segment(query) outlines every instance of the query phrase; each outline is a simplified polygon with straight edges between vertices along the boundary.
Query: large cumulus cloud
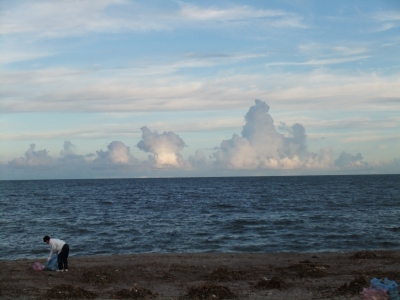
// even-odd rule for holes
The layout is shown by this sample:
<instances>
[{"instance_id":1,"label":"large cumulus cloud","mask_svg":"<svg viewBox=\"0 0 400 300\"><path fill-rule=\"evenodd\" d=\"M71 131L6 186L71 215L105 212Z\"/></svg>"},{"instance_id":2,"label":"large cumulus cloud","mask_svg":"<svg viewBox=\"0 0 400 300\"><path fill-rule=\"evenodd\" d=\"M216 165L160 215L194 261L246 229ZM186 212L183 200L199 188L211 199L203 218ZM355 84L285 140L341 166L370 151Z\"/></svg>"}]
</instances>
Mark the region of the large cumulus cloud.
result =
<instances>
[{"instance_id":1,"label":"large cumulus cloud","mask_svg":"<svg viewBox=\"0 0 400 300\"><path fill-rule=\"evenodd\" d=\"M254 106L251 107L245 117L246 122L240 136L235 133L231 139L222 141L218 151L214 153L215 163L218 168L231 169L272 169L325 168L332 164L331 154L329 149L321 149L319 154L306 152L306 139L307 135L303 126L297 123L289 127L282 123L281 129L286 133L279 133L276 129L273 118L268 114L269 110L269 106L264 102L257 99Z\"/></svg>"},{"instance_id":2,"label":"large cumulus cloud","mask_svg":"<svg viewBox=\"0 0 400 300\"><path fill-rule=\"evenodd\" d=\"M176 134L172 132L164 132L160 134L155 131L152 132L147 126L141 127L142 133L142 139L137 145L138 148L146 152L153 153L149 158L153 165L158 168L171 167L187 167L187 162L183 160L181 155L179 152L186 146L184 141Z\"/></svg>"},{"instance_id":3,"label":"large cumulus cloud","mask_svg":"<svg viewBox=\"0 0 400 300\"><path fill-rule=\"evenodd\" d=\"M134 156L130 154L130 148L126 146L123 142L117 141L112 141L107 147L107 151L100 150L96 151L97 155L97 159L94 159L93 163L95 167L104 167L102 168L111 167L121 167L138 165L139 161Z\"/></svg>"}]
</instances>

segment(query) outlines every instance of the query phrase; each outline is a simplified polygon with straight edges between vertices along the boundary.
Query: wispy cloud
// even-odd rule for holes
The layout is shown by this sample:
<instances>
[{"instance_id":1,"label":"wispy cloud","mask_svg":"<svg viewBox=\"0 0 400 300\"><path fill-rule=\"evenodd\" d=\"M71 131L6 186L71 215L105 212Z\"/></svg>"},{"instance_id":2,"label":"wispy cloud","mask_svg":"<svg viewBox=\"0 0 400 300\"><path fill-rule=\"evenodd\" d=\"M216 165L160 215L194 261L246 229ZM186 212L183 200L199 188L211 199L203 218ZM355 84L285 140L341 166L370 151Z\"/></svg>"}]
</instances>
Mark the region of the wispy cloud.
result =
<instances>
[{"instance_id":1,"label":"wispy cloud","mask_svg":"<svg viewBox=\"0 0 400 300\"><path fill-rule=\"evenodd\" d=\"M5 50L1 51L0 60L0 64L4 65L16 62L19 62L33 60L39 58L48 57L53 55L52 53L43 51L44 52L36 51L23 52L19 51L20 52L12 51L3 51Z\"/></svg>"},{"instance_id":2,"label":"wispy cloud","mask_svg":"<svg viewBox=\"0 0 400 300\"><path fill-rule=\"evenodd\" d=\"M389 30L400 26L400 15L399 11L383 11L374 14L371 19L372 19L378 22L378 23L373 32L380 32Z\"/></svg>"},{"instance_id":3,"label":"wispy cloud","mask_svg":"<svg viewBox=\"0 0 400 300\"><path fill-rule=\"evenodd\" d=\"M8 132L0 132L0 140L4 141L19 140L33 140L37 141L42 140L63 139L78 140L111 139L115 139L115 137L130 139L139 137L141 133L140 128L143 124L130 122L122 124L106 124L96 126L88 125L79 129L55 130L50 128L32 132L26 131L22 133ZM171 121L167 122L153 121L147 121L145 125L157 131L162 131L169 127L170 131L185 133L208 132L231 129L236 129L242 125L242 118L234 118L226 117L222 119L217 119L205 116L200 119L196 119L181 121ZM135 119L134 116L129 119Z\"/></svg>"},{"instance_id":4,"label":"wispy cloud","mask_svg":"<svg viewBox=\"0 0 400 300\"><path fill-rule=\"evenodd\" d=\"M342 139L343 142L347 143L351 143L370 142L381 142L396 141L400 141L400 134L393 134L385 135L377 134L373 134L369 134L364 136L358 136L356 137L354 136Z\"/></svg>"},{"instance_id":5,"label":"wispy cloud","mask_svg":"<svg viewBox=\"0 0 400 300\"><path fill-rule=\"evenodd\" d=\"M340 64L352 61L357 61L369 58L369 56L356 56L354 57L339 58L323 59L312 59L307 61L301 62L281 62L267 63L266 66L283 66L287 65L298 66L322 66L327 65Z\"/></svg>"},{"instance_id":6,"label":"wispy cloud","mask_svg":"<svg viewBox=\"0 0 400 300\"><path fill-rule=\"evenodd\" d=\"M314 42L300 45L298 48L300 52L304 55L310 56L325 57L336 56L340 55L342 56L357 55L365 53L369 50L366 46L361 47L357 44L355 45L352 41L348 41L346 45L324 44Z\"/></svg>"},{"instance_id":7,"label":"wispy cloud","mask_svg":"<svg viewBox=\"0 0 400 300\"><path fill-rule=\"evenodd\" d=\"M364 110L379 110L396 106L397 101L385 101L389 99L397 99L400 92L400 79L395 75L380 75L372 73L354 74L321 70L299 73L281 73L265 74L257 73L237 75L233 74L220 74L199 80L196 76L184 75L145 75L137 70L127 70L121 73L114 70L87 70L56 68L33 71L6 71L2 74L4 78L1 103L2 113L59 111L70 112L123 112L187 110L219 110L227 108L226 103L230 102L229 109L239 109L248 105L248 100L261 96L277 107L286 107L295 105L297 109L315 110L333 108L359 109L360 104Z\"/></svg>"},{"instance_id":8,"label":"wispy cloud","mask_svg":"<svg viewBox=\"0 0 400 300\"><path fill-rule=\"evenodd\" d=\"M89 32L97 32L114 33L124 31L140 32L169 30L192 24L206 25L211 22L210 26L232 24L237 23L251 25L262 24L277 28L282 27L305 27L300 16L280 10L268 10L256 9L249 6L209 7L202 7L178 1L179 6L171 9L167 13L156 8L150 9L139 3L121 0L108 0L92 1L84 0L64 2L56 1L45 1L33 2L27 1L19 2L7 6L2 13L2 21L0 27L1 34L35 33L39 36L52 38L79 35L85 34ZM120 10L114 10L117 6Z\"/></svg>"},{"instance_id":9,"label":"wispy cloud","mask_svg":"<svg viewBox=\"0 0 400 300\"><path fill-rule=\"evenodd\" d=\"M244 5L242 6L235 5L225 8L220 8L215 6L206 8L197 6L196 5L180 2L181 8L179 13L184 19L198 21L210 21L233 25L252 25L261 24L276 28L281 27L291 27L304 28L308 27L303 22L302 17L296 14L280 10L272 10L256 9L252 7Z\"/></svg>"}]
</instances>

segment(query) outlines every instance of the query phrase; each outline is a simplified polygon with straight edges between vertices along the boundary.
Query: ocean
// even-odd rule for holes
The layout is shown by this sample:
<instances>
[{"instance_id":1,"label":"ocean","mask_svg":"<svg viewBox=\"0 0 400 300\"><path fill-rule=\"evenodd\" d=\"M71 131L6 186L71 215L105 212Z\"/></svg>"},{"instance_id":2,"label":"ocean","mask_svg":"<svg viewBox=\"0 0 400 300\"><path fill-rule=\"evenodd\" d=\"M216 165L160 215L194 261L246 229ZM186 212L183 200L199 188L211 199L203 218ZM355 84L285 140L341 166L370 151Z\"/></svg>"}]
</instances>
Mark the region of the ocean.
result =
<instances>
[{"instance_id":1,"label":"ocean","mask_svg":"<svg viewBox=\"0 0 400 300\"><path fill-rule=\"evenodd\" d=\"M1 239L0 258L8 260L28 258L45 258L49 252L49 246L42 241L44 235L65 240L70 246L70 256L126 254L133 253L238 252L305 252L375 250L400 250L400 175L358 175L352 176L240 177L193 178L125 179L62 180L0 181L0 210Z\"/></svg>"}]
</instances>

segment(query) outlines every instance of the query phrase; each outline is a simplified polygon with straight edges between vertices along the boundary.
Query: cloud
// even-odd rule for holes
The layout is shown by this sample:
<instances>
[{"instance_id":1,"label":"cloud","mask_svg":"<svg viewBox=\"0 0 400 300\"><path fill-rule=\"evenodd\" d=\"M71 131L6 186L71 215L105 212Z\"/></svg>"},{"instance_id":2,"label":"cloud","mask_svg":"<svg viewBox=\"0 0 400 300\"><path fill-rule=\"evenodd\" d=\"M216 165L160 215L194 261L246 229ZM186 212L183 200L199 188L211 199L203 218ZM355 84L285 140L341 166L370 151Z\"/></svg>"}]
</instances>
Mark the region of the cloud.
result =
<instances>
[{"instance_id":1,"label":"cloud","mask_svg":"<svg viewBox=\"0 0 400 300\"><path fill-rule=\"evenodd\" d=\"M235 133L230 140L223 140L218 151L214 153L215 163L218 168L229 169L298 169L300 168L313 169L325 168L331 166L331 154L329 150L321 150L319 155L314 153L310 153L306 151L306 134L303 126L297 123L290 127L282 124L280 128L285 131L285 134L278 133L275 127L272 117L268 114L269 106L264 102L260 100L255 100L255 105L251 107L245 117L246 122L243 128L241 137Z\"/></svg>"},{"instance_id":2,"label":"cloud","mask_svg":"<svg viewBox=\"0 0 400 300\"><path fill-rule=\"evenodd\" d=\"M389 30L400 26L400 13L397 11L383 11L385 12L380 12L373 15L372 19L376 20L376 21L380 22L380 26L373 31L376 32L380 32Z\"/></svg>"},{"instance_id":3,"label":"cloud","mask_svg":"<svg viewBox=\"0 0 400 300\"><path fill-rule=\"evenodd\" d=\"M190 156L188 160L190 164L194 169L201 170L205 170L210 168L210 166L211 160L207 158L207 157L203 151L198 149L199 150L196 150L195 154Z\"/></svg>"},{"instance_id":4,"label":"cloud","mask_svg":"<svg viewBox=\"0 0 400 300\"><path fill-rule=\"evenodd\" d=\"M0 64L4 65L16 62L19 62L32 60L40 58L52 56L54 54L47 52L41 52L32 50L31 52L14 51L14 49L6 50L2 49L0 59Z\"/></svg>"},{"instance_id":5,"label":"cloud","mask_svg":"<svg viewBox=\"0 0 400 300\"><path fill-rule=\"evenodd\" d=\"M141 128L142 132L142 139L137 145L138 148L143 151L153 153L153 161L156 167L160 168L167 167L182 167L184 163L179 152L186 146L183 140L176 134L172 132L164 132L161 134L159 134L155 131L151 132L150 129L145 126Z\"/></svg>"},{"instance_id":6,"label":"cloud","mask_svg":"<svg viewBox=\"0 0 400 300\"><path fill-rule=\"evenodd\" d=\"M205 8L194 5L181 2L181 9L178 13L186 20L208 22L213 21L222 24L236 25L235 24L243 26L248 25L261 25L272 27L294 27L303 28L307 27L302 23L302 18L298 15L281 10L272 10L258 9L244 5L243 6L233 5L229 7L219 8L214 6Z\"/></svg>"},{"instance_id":7,"label":"cloud","mask_svg":"<svg viewBox=\"0 0 400 300\"><path fill-rule=\"evenodd\" d=\"M336 166L342 169L355 169L364 168L368 167L368 163L362 162L363 157L359 152L358 154L354 156L350 154L343 151L340 155L338 159L335 160L335 166Z\"/></svg>"},{"instance_id":8,"label":"cloud","mask_svg":"<svg viewBox=\"0 0 400 300\"><path fill-rule=\"evenodd\" d=\"M10 166L18 168L30 167L31 168L42 168L51 167L55 165L56 165L56 160L50 156L48 155L48 151L44 150L46 149L35 151L36 144L35 146L34 142L33 144L31 144L29 149L25 152L25 158L19 157L21 158L15 158L11 161L9 163Z\"/></svg>"},{"instance_id":9,"label":"cloud","mask_svg":"<svg viewBox=\"0 0 400 300\"><path fill-rule=\"evenodd\" d=\"M117 141L112 141L107 147L107 151L100 150L95 152L97 153L97 159L94 159L93 163L96 168L117 167L122 167L138 165L139 161L132 155L130 153L130 148L126 146L123 142Z\"/></svg>"},{"instance_id":10,"label":"cloud","mask_svg":"<svg viewBox=\"0 0 400 300\"><path fill-rule=\"evenodd\" d=\"M114 32L129 29L134 29L139 30L145 26L140 26L140 20L134 17L129 20L127 14L124 14L124 8L118 13L112 12L111 7L121 5L125 7L130 3L125 1L115 0L106 0L92 1L85 0L81 1L56 2L52 1L37 1L33 2L29 1L18 2L17 5L6 7L3 13L3 19L1 23L1 34L10 34L27 33L36 34L42 37L60 37L80 35L89 32ZM150 28L155 25L149 21L144 23Z\"/></svg>"},{"instance_id":11,"label":"cloud","mask_svg":"<svg viewBox=\"0 0 400 300\"><path fill-rule=\"evenodd\" d=\"M75 154L75 149L76 151L77 147L69 141L65 141L63 146L63 150L61 151L60 152L60 156L57 160L59 164L64 165L69 168L73 167L74 168L79 167L77 168L82 168L92 162L92 161L91 157L95 155L93 154L88 154L84 156Z\"/></svg>"},{"instance_id":12,"label":"cloud","mask_svg":"<svg viewBox=\"0 0 400 300\"><path fill-rule=\"evenodd\" d=\"M301 53L304 55L312 57L330 57L339 55L343 56L356 55L362 54L368 52L368 49L364 47L360 47L358 43L348 42L348 45L331 45L324 43L324 44L313 42L307 44L303 44L298 47Z\"/></svg>"},{"instance_id":13,"label":"cloud","mask_svg":"<svg viewBox=\"0 0 400 300\"><path fill-rule=\"evenodd\" d=\"M369 164L370 168L376 172L382 173L385 174L399 174L400 172L400 158L396 158L392 160L379 161L375 161Z\"/></svg>"},{"instance_id":14,"label":"cloud","mask_svg":"<svg viewBox=\"0 0 400 300\"><path fill-rule=\"evenodd\" d=\"M361 105L363 110L379 110L395 107L400 93L400 79L395 75L383 75L372 73L354 74L338 71L316 70L301 73L283 72L268 73L215 76L201 80L190 76L172 75L143 75L140 70L126 70L122 72L107 70L86 70L54 68L54 69L23 71L2 71L2 91L1 108L3 114L21 112L51 112L55 111L70 112L123 112L203 110L225 110L228 105L230 109L243 109L248 107L248 101L242 99L254 99L260 96L270 99L270 103L276 109L317 111L327 109L344 110L359 110ZM394 101L382 101L386 99ZM329 99L333 101L322 101Z\"/></svg>"},{"instance_id":15,"label":"cloud","mask_svg":"<svg viewBox=\"0 0 400 300\"><path fill-rule=\"evenodd\" d=\"M288 65L297 66L305 66L309 65L314 66L320 66L336 64L340 64L354 61L363 60L364 60L370 57L368 56L355 56L351 57L340 58L318 59L312 59L307 61L301 62L281 62L267 63L266 66L284 66Z\"/></svg>"},{"instance_id":16,"label":"cloud","mask_svg":"<svg viewBox=\"0 0 400 300\"><path fill-rule=\"evenodd\" d=\"M233 24L253 26L268 26L276 28L287 27L306 27L302 22L302 18L295 14L279 10L269 10L257 9L247 6L233 6L221 8L215 7L201 7L186 3L178 2L179 6L171 8L164 7L167 12L161 10L157 5L145 6L138 2L119 0L104 0L92 1L84 0L78 1L23 1L16 4L5 6L2 13L2 21L0 25L0 33L4 35L25 33L36 34L41 37L47 37L51 38L82 35L91 32L100 32L113 33L127 31L137 32L156 31L166 31L192 24L205 24L211 27L224 26L228 23Z\"/></svg>"},{"instance_id":17,"label":"cloud","mask_svg":"<svg viewBox=\"0 0 400 300\"><path fill-rule=\"evenodd\" d=\"M217 150L208 157L203 150L197 150L185 160L180 153L186 145L183 139L176 133L167 130L160 134L155 131L151 131L147 126L141 127L142 137L136 146L141 150L150 154L147 160L140 161L130 153L130 148L120 141L114 141L107 145L107 150L99 150L94 154L80 155L76 154L77 147L70 141L65 141L59 157L55 158L51 157L45 149L35 151L35 144L31 144L24 157L14 159L2 168L2 179L5 172L9 172L10 176L36 178L34 172L42 170L41 177L46 178L75 178L162 176L203 176L211 173L216 175L239 174L246 174L269 175L276 171L292 174L338 174L351 172L372 173L398 172L399 160L380 162L375 162L371 164L364 162L361 153L354 155L343 151L337 159L333 158L331 147L322 148L316 153L307 150L307 135L304 126L299 123L295 123L290 126L281 122L277 128L269 112L269 106L264 102L257 99L254 106L250 107L244 118L245 122L240 135L234 134L231 139L223 140Z\"/></svg>"}]
</instances>

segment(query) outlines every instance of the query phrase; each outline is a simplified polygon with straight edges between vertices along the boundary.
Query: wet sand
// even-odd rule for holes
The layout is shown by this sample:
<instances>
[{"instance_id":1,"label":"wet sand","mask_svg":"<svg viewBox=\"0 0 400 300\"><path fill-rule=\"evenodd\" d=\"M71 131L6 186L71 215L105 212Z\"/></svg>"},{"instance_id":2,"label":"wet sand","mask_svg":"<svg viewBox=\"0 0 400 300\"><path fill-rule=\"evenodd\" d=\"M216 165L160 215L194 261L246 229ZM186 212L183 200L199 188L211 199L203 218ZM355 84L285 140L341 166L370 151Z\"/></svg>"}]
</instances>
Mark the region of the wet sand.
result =
<instances>
[{"instance_id":1,"label":"wet sand","mask_svg":"<svg viewBox=\"0 0 400 300\"><path fill-rule=\"evenodd\" d=\"M0 299L180 299L297 299L362 299L361 288L369 286L370 279L387 277L400 284L400 251L361 251L344 253L270 253L254 254L242 253L143 254L77 257L69 257L69 272L33 271L33 262L38 261L44 264L46 260L0 260Z\"/></svg>"}]
</instances>

